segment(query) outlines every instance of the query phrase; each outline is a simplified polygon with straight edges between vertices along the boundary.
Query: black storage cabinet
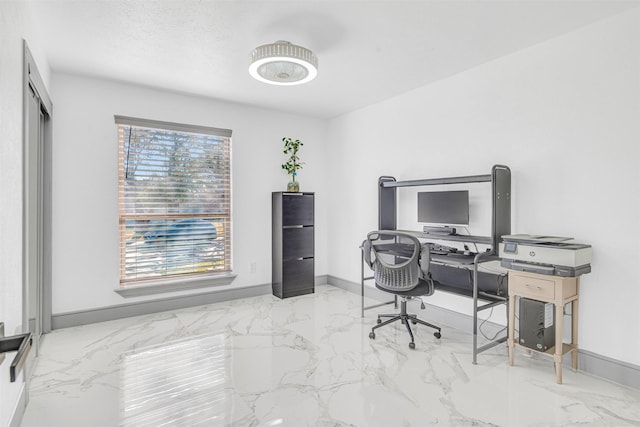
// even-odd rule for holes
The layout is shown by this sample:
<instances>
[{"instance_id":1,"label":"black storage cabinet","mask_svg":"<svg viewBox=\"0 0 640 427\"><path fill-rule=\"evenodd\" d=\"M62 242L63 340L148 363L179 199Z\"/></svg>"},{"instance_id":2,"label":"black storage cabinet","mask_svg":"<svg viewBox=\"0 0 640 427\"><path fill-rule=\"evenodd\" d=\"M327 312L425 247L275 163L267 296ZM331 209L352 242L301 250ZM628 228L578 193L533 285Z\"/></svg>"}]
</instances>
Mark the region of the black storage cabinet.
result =
<instances>
[{"instance_id":1,"label":"black storage cabinet","mask_svg":"<svg viewBox=\"0 0 640 427\"><path fill-rule=\"evenodd\" d=\"M314 293L314 192L291 193L287 192L272 192L272 289L275 296L282 298Z\"/></svg>"}]
</instances>

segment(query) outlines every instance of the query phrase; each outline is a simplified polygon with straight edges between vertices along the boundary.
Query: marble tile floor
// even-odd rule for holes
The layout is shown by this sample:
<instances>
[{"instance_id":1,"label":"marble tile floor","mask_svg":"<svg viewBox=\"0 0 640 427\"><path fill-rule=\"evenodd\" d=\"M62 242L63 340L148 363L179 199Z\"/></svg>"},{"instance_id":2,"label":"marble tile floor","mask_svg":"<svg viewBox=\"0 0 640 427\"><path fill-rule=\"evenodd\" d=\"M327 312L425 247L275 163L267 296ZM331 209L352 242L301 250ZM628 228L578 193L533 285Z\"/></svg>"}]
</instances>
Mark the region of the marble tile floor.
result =
<instances>
[{"instance_id":1,"label":"marble tile floor","mask_svg":"<svg viewBox=\"0 0 640 427\"><path fill-rule=\"evenodd\" d=\"M480 355L477 366L471 363L471 333L443 327L441 340L435 339L430 328L417 326L415 351L408 348L408 334L400 323L380 329L373 341L367 336L375 320L375 310L369 310L365 319L360 318L360 297L330 285L318 286L315 294L281 300L270 295L53 331L45 337L30 386L30 400L21 426L25 427L92 426L383 426L557 426L580 425L607 426L640 426L640 392L569 369L563 370L564 384L556 385L552 361L525 357L523 353L516 354L516 366L508 367L506 346L501 345ZM430 320L427 311L417 313L426 320Z\"/></svg>"}]
</instances>

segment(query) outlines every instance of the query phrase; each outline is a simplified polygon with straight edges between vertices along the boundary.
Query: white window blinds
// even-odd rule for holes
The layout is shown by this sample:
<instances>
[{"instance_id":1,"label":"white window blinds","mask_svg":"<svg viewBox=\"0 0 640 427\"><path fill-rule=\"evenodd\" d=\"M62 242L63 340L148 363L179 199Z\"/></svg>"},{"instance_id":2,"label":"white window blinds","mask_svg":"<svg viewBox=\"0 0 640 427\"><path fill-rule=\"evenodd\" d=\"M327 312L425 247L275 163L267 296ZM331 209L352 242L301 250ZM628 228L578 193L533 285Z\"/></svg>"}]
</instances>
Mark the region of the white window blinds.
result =
<instances>
[{"instance_id":1,"label":"white window blinds","mask_svg":"<svg viewBox=\"0 0 640 427\"><path fill-rule=\"evenodd\" d=\"M231 188L230 184L231 130L178 124L116 116L119 144L119 212L120 234L120 281L122 285L153 279L231 272Z\"/></svg>"}]
</instances>

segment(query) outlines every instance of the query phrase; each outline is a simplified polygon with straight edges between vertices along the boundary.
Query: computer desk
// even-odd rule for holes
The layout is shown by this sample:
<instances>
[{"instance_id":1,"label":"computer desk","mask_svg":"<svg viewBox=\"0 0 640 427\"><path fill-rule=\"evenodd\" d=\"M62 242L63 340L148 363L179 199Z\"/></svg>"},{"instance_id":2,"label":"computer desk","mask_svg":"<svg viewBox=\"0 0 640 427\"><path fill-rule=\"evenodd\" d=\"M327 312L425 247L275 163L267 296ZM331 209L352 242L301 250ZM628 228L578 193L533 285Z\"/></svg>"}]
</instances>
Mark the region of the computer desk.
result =
<instances>
[{"instance_id":1,"label":"computer desk","mask_svg":"<svg viewBox=\"0 0 640 427\"><path fill-rule=\"evenodd\" d=\"M429 270L436 284L435 290L473 298L473 363L477 365L477 354L496 346L507 341L507 335L493 340L486 344L478 347L477 343L478 321L478 312L508 303L508 285L507 270L494 265L496 272L478 270L481 264L499 260L498 256L490 252L478 252L472 256L466 257L432 254ZM443 236L414 231L399 230L412 235L422 240L443 240L465 242L485 243L486 238L475 236L453 235ZM372 305L365 307L365 281L374 280L373 276L365 276L365 265L363 247L361 246L361 316L363 318L366 310L390 304L397 308L397 297L390 301ZM406 256L401 246L391 243L385 248L399 256Z\"/></svg>"},{"instance_id":2,"label":"computer desk","mask_svg":"<svg viewBox=\"0 0 640 427\"><path fill-rule=\"evenodd\" d=\"M504 295L493 295L478 288L479 278L485 275L478 272L478 265L491 260L497 260L498 247L503 235L511 235L511 173L509 167L502 165L493 165L490 174L421 179L398 181L393 176L380 176L378 180L378 230L397 230L397 219L398 213L397 192L403 188L412 187L488 183L491 188L491 232L489 236L468 236L464 235L430 236L420 232L411 232L421 234L421 238L459 242L487 244L491 251L476 254L474 258L471 289L466 288L455 273L460 274L460 266L444 265L435 268L440 268L443 274L447 275L449 283L443 284L435 289L443 290L473 297L473 363L477 364L477 354L506 341L507 337L502 337L478 348L478 312L502 304L507 304L506 284ZM362 314L364 317L364 263L362 263ZM478 300L489 301L478 306Z\"/></svg>"}]
</instances>

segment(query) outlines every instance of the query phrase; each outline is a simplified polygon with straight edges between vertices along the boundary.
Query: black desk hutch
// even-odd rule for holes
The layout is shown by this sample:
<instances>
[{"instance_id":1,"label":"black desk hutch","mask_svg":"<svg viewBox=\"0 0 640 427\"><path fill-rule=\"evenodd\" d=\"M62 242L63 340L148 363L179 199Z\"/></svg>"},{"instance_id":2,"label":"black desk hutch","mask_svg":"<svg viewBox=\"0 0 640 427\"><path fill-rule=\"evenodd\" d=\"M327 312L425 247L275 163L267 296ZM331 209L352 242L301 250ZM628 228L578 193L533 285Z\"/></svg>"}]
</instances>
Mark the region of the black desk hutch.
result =
<instances>
[{"instance_id":1,"label":"black desk hutch","mask_svg":"<svg viewBox=\"0 0 640 427\"><path fill-rule=\"evenodd\" d=\"M511 235L511 174L508 166L494 165L490 174L469 176L399 181L393 177L385 176L378 178L378 230L397 230L397 189L404 187L456 184L483 183L491 183L491 236L449 235L436 235L412 231L411 233L421 238L469 243L477 243L489 245L489 250L475 255L471 279L460 274L460 268L443 265L437 266L443 278L434 278L442 284L435 289L467 296L473 298L473 363L477 364L477 354L506 341L506 336L498 338L478 348L478 312L508 302L506 276L498 278L505 282L498 285L481 286L491 274L478 271L478 265L484 262L498 259L498 247L503 235ZM364 282L374 277L364 277L364 263L362 263L362 278L361 282L362 296L362 314L364 318L364 310L395 302L391 302L364 307Z\"/></svg>"}]
</instances>

